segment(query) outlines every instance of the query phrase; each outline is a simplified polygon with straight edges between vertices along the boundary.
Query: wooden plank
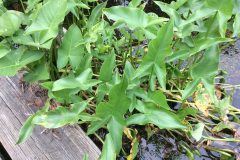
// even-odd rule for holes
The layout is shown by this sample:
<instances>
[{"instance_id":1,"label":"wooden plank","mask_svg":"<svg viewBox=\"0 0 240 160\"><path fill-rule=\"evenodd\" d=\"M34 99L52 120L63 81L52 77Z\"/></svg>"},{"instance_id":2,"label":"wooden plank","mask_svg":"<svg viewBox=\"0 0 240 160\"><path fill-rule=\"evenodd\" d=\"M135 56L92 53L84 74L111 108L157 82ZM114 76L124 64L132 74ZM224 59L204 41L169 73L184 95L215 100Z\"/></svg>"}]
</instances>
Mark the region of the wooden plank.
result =
<instances>
[{"instance_id":1,"label":"wooden plank","mask_svg":"<svg viewBox=\"0 0 240 160\"><path fill-rule=\"evenodd\" d=\"M23 94L19 88L19 85L14 78L4 77L0 77L0 141L10 156L14 160L49 160L47 159L56 160L81 160L85 154L89 154L89 159L94 160L98 159L100 152L96 146L85 134L82 130L78 125L72 126L68 126L58 129L53 132L47 134L45 133L40 133L44 130L39 126L35 128L32 136L24 143L20 145L15 144L18 137L19 130L27 118L29 114L36 112L36 108L30 107L26 101Z\"/></svg>"}]
</instances>

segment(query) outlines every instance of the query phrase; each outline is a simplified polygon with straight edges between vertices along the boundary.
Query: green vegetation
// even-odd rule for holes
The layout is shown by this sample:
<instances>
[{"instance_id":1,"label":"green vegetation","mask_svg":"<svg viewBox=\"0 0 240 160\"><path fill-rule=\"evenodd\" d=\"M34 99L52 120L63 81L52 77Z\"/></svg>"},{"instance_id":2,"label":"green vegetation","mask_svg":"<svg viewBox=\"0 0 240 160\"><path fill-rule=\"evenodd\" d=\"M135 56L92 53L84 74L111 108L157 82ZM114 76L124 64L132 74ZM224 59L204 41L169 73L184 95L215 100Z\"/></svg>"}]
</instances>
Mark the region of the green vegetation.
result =
<instances>
[{"instance_id":1,"label":"green vegetation","mask_svg":"<svg viewBox=\"0 0 240 160\"><path fill-rule=\"evenodd\" d=\"M219 56L224 46L231 44L240 32L240 0L179 0L170 4L159 1L154 1L169 18L161 17L154 13L148 13L144 11L145 3L140 0L133 0L126 6L106 7L107 3L94 0L36 0L20 1L16 10L10 10L7 3L0 0L0 76L13 76L20 70L27 71L23 78L29 82L38 82L43 88L47 89L49 98L44 107L26 121L20 132L18 143L23 143L30 136L35 125L39 125L48 128L57 128L65 125L77 123L81 124L85 123L88 127L88 134L97 135L97 131L101 128L107 129L107 136L102 140L103 144L101 159L106 160L114 160L120 153L125 155L129 160L134 159L138 151L137 129L139 125L151 126L152 128L165 129L171 134L185 136L193 142L193 138L202 145L206 140L239 142L240 140L231 135L224 135L219 138L214 136L219 132L227 128L234 131L234 127L230 123L239 123L240 110L230 105L230 98L222 91L216 95L216 89L214 83L217 78L222 76L218 74ZM227 149L207 148L231 157L234 152ZM132 150L125 150L123 144L123 135L131 141ZM187 144L183 145L190 159L199 152L191 150ZM59 106L55 109L50 109L51 101L55 101ZM180 108L174 109L174 104L180 104ZM233 117L232 121L228 120L229 115Z\"/></svg>"}]
</instances>

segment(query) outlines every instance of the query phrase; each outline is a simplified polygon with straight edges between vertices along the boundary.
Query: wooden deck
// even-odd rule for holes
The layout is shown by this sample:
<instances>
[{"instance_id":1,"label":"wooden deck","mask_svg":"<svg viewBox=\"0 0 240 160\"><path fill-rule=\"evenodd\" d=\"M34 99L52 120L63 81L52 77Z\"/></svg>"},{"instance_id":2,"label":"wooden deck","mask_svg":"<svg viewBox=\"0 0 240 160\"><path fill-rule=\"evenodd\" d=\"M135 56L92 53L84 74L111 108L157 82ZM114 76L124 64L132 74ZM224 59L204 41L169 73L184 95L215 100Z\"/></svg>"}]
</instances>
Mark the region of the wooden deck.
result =
<instances>
[{"instance_id":1,"label":"wooden deck","mask_svg":"<svg viewBox=\"0 0 240 160\"><path fill-rule=\"evenodd\" d=\"M67 126L63 128L55 130L49 133L41 133L44 129L40 127L36 127L32 136L24 143L20 145L16 145L16 141L18 137L19 130L27 118L29 114L36 112L37 108L31 107L25 99L21 90L19 86L18 81L16 77L12 78L6 77L0 77L0 141L3 146L8 153L12 160L79 160L83 159L84 155L88 154L90 160L95 160L99 158L100 150L96 146L85 134L79 126Z\"/></svg>"}]
</instances>

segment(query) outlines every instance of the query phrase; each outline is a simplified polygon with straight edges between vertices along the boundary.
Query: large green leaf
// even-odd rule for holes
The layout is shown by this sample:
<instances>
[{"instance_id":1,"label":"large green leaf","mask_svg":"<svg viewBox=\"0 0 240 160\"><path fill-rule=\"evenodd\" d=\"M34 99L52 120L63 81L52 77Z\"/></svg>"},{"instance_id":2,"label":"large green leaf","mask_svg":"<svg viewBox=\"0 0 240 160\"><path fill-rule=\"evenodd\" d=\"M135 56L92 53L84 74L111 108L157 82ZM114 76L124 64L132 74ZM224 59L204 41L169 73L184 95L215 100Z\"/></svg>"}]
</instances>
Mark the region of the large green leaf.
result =
<instances>
[{"instance_id":1,"label":"large green leaf","mask_svg":"<svg viewBox=\"0 0 240 160\"><path fill-rule=\"evenodd\" d=\"M45 106L35 114L30 116L23 125L20 130L17 142L17 144L20 144L26 141L31 135L35 126L32 122L36 114L41 114L43 112L47 111L49 108L49 106L47 105Z\"/></svg>"},{"instance_id":2,"label":"large green leaf","mask_svg":"<svg viewBox=\"0 0 240 160\"><path fill-rule=\"evenodd\" d=\"M60 69L66 66L68 63L69 62L74 69L77 68L80 63L84 53L84 47L80 45L78 47L77 44L83 40L83 38L80 30L77 25L73 24L74 25L71 25L64 37L63 40L63 42L61 46L58 50L58 56L57 65L59 69Z\"/></svg>"},{"instance_id":3,"label":"large green leaf","mask_svg":"<svg viewBox=\"0 0 240 160\"><path fill-rule=\"evenodd\" d=\"M38 49L41 48L50 49L52 41L42 42L44 43L40 42L42 40L40 39L39 38L39 34L27 35L24 33L20 31L21 32L18 32L16 36L12 37L12 39L14 42L15 43L24 45L37 47Z\"/></svg>"},{"instance_id":4,"label":"large green leaf","mask_svg":"<svg viewBox=\"0 0 240 160\"><path fill-rule=\"evenodd\" d=\"M202 82L206 88L210 95L213 100L214 100L215 95L214 90L214 78L216 75L218 71L219 59L219 53L218 46L215 45L210 48L205 52L204 56L201 61L193 66L190 72L193 79L193 81L189 83L183 92L183 99L185 99L192 94L192 93L199 83L200 82ZM207 68L207 69L204 68L208 67Z\"/></svg>"},{"instance_id":5,"label":"large green leaf","mask_svg":"<svg viewBox=\"0 0 240 160\"><path fill-rule=\"evenodd\" d=\"M151 123L157 126L162 129L168 128L166 129L175 128L179 128L183 129L186 128L181 122L177 115L170 111L163 108L161 108L157 107L154 103L144 103L140 101L138 101L136 109L140 111L141 113L134 114L127 119L127 125L134 125L132 124L144 125L150 123Z\"/></svg>"},{"instance_id":6,"label":"large green leaf","mask_svg":"<svg viewBox=\"0 0 240 160\"><path fill-rule=\"evenodd\" d=\"M171 46L172 41L173 37L173 21L170 21L161 28L158 34L156 39L152 40L149 45L149 50L147 55L143 58L143 62L141 63L139 68L138 68L134 77L134 78L138 77L142 77L147 71L150 75L154 74L156 75L159 82L161 86L165 89L166 87L166 73L165 58L172 53Z\"/></svg>"},{"instance_id":7,"label":"large green leaf","mask_svg":"<svg viewBox=\"0 0 240 160\"><path fill-rule=\"evenodd\" d=\"M35 51L27 50L26 52L26 48L22 48L22 47L16 50L13 50L8 54L4 57L0 59L0 75L5 76L14 76L17 72L20 69L24 67L28 64L38 60L43 57L43 53L39 51Z\"/></svg>"},{"instance_id":8,"label":"large green leaf","mask_svg":"<svg viewBox=\"0 0 240 160\"><path fill-rule=\"evenodd\" d=\"M124 77L121 83L114 86L113 87L110 91L109 96L109 101L107 102L102 102L97 106L96 111L96 117L98 117L102 119L101 121L96 121L92 123L89 129L93 128L97 128L95 126L101 127L106 123L113 141L114 147L116 153L120 153L119 152L121 148L122 138L123 127L125 126L125 121L124 114L126 113L130 106L130 100L126 95L126 91L128 84L127 79L125 78ZM99 122L100 124L101 122L102 126L98 126Z\"/></svg>"},{"instance_id":9,"label":"large green leaf","mask_svg":"<svg viewBox=\"0 0 240 160\"><path fill-rule=\"evenodd\" d=\"M23 14L21 12L10 10L7 11L3 14L0 16L0 36L12 36L19 28L22 22L23 18Z\"/></svg>"},{"instance_id":10,"label":"large green leaf","mask_svg":"<svg viewBox=\"0 0 240 160\"><path fill-rule=\"evenodd\" d=\"M28 119L24 124L20 131L19 136L17 143L18 144L22 143L28 139L32 133L33 129L34 129L35 125L40 125L46 128L58 128L69 124L73 124L77 122L79 120L79 116L82 111L84 111L87 106L87 102L83 101L82 102L76 103L70 106L72 107L69 109L66 108L61 106L54 110L50 110L49 112L49 106L47 105L40 110L36 113L28 118Z\"/></svg>"},{"instance_id":11,"label":"large green leaf","mask_svg":"<svg viewBox=\"0 0 240 160\"><path fill-rule=\"evenodd\" d=\"M65 89L73 89L78 88L82 90L86 90L91 87L100 83L100 81L92 79L91 80L92 74L92 73L91 69L90 69L85 70L85 71L75 78L74 76L69 76L58 80L53 83L53 86L52 91L57 91Z\"/></svg>"},{"instance_id":12,"label":"large green leaf","mask_svg":"<svg viewBox=\"0 0 240 160\"><path fill-rule=\"evenodd\" d=\"M49 41L50 41L57 36L58 32L58 27L60 23L64 20L65 14L67 10L67 0L60 0L62 1L56 0L50 0L42 6L39 11L38 10L36 16L34 19L31 25L27 28L26 33L27 34L34 34L36 40L35 41L40 44L43 44Z\"/></svg>"},{"instance_id":13,"label":"large green leaf","mask_svg":"<svg viewBox=\"0 0 240 160\"><path fill-rule=\"evenodd\" d=\"M128 7L119 6L116 6L106 9L103 10L104 14L110 19L115 21L122 22L126 23L129 28L133 30L137 28L145 28L152 25L161 23L163 20L158 17L152 16L148 14L147 14L142 10L138 8Z\"/></svg>"}]
</instances>

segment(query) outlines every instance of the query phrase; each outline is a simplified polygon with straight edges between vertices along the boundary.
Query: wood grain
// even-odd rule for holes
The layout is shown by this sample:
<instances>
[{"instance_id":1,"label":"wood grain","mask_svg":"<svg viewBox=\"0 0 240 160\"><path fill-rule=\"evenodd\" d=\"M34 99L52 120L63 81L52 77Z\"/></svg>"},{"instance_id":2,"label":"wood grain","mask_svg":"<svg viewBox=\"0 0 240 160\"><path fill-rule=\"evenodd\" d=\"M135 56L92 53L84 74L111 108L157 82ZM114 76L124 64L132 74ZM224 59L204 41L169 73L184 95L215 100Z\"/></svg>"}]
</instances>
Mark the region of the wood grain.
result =
<instances>
[{"instance_id":1,"label":"wood grain","mask_svg":"<svg viewBox=\"0 0 240 160\"><path fill-rule=\"evenodd\" d=\"M24 97L20 89L16 78L0 77L0 141L10 156L14 160L81 160L85 154L88 154L90 160L94 160L98 159L100 152L96 146L85 134L79 126L67 126L49 133L41 133L44 129L40 127L36 127L32 136L24 143L20 145L15 144L18 137L19 130L29 115L34 113L37 109L29 106Z\"/></svg>"}]
</instances>

